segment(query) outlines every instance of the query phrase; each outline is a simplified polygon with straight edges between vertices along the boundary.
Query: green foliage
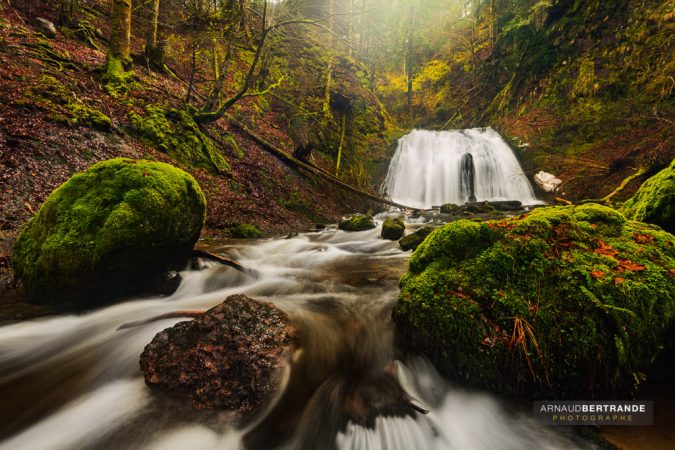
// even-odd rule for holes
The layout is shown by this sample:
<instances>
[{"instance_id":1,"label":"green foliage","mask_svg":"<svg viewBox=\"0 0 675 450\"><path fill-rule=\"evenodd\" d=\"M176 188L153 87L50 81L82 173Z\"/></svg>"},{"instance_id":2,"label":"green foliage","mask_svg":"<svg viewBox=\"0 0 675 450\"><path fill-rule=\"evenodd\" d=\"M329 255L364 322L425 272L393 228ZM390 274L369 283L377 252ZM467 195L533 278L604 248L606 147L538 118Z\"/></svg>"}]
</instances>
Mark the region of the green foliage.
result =
<instances>
[{"instance_id":1,"label":"green foliage","mask_svg":"<svg viewBox=\"0 0 675 450\"><path fill-rule=\"evenodd\" d=\"M114 57L108 52L106 59L106 63L101 81L105 89L111 96L115 97L125 93L127 91L129 82L133 79L133 72L126 70L127 62Z\"/></svg>"},{"instance_id":2,"label":"green foliage","mask_svg":"<svg viewBox=\"0 0 675 450\"><path fill-rule=\"evenodd\" d=\"M645 182L631 199L625 202L622 208L622 212L631 219L658 225L667 231L675 234L675 159L669 166L652 177Z\"/></svg>"},{"instance_id":3,"label":"green foliage","mask_svg":"<svg viewBox=\"0 0 675 450\"><path fill-rule=\"evenodd\" d=\"M624 394L634 389L662 347L665 332L672 326L675 315L675 285L672 280L675 263L675 237L653 227L627 220L619 212L603 206L588 204L580 206L538 208L516 219L479 223L464 220L448 224L432 233L411 257L409 272L401 279L401 293L394 311L394 319L409 343L416 349L427 353L442 371L458 380L508 394L574 398Z\"/></svg>"},{"instance_id":4,"label":"green foliage","mask_svg":"<svg viewBox=\"0 0 675 450\"><path fill-rule=\"evenodd\" d=\"M77 174L54 191L22 231L16 243L11 261L15 272L22 281L31 299L36 302L69 305L92 306L133 291L152 281L153 276L169 268L179 268L187 259L205 221L206 200L198 184L190 175L172 166L163 163L119 158L98 163L85 172Z\"/></svg>"},{"instance_id":5,"label":"green foliage","mask_svg":"<svg viewBox=\"0 0 675 450\"><path fill-rule=\"evenodd\" d=\"M401 219L397 218L388 218L383 222L381 234L382 238L390 240L399 240L403 235L405 231L405 224Z\"/></svg>"},{"instance_id":6,"label":"green foliage","mask_svg":"<svg viewBox=\"0 0 675 450\"><path fill-rule=\"evenodd\" d=\"M352 232L357 231L363 231L375 228L377 226L374 222L372 217L368 215L357 215L348 219L341 220L338 225L338 227L340 230Z\"/></svg>"},{"instance_id":7,"label":"green foliage","mask_svg":"<svg viewBox=\"0 0 675 450\"><path fill-rule=\"evenodd\" d=\"M218 174L224 174L230 170L230 166L213 143L200 129L188 111L173 109L165 109L159 106L149 105L145 109L145 115L141 116L135 112L131 112L128 117L130 122L130 131L141 139L147 144L169 155L190 167L199 167Z\"/></svg>"},{"instance_id":8,"label":"green foliage","mask_svg":"<svg viewBox=\"0 0 675 450\"><path fill-rule=\"evenodd\" d=\"M52 113L51 119L57 122L68 124L72 126L78 125L102 131L110 131L112 124L109 117L96 109L88 106L78 98L77 98L72 90L52 76L48 75L44 75L38 78L36 86L32 87L28 90L31 102L37 102Z\"/></svg>"},{"instance_id":9,"label":"green foliage","mask_svg":"<svg viewBox=\"0 0 675 450\"><path fill-rule=\"evenodd\" d=\"M238 224L232 227L228 230L231 237L236 238L252 239L261 237L261 233L257 227L253 225L244 223L242 224Z\"/></svg>"}]
</instances>

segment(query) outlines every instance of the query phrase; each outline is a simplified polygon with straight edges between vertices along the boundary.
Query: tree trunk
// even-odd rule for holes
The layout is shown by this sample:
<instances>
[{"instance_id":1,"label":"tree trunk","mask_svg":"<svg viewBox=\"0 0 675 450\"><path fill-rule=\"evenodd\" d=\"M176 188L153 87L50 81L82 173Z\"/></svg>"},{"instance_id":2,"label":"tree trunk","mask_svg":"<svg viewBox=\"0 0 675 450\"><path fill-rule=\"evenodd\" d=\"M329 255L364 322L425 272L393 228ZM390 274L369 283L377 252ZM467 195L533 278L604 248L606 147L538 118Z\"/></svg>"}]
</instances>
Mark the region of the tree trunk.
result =
<instances>
[{"instance_id":1,"label":"tree trunk","mask_svg":"<svg viewBox=\"0 0 675 450\"><path fill-rule=\"evenodd\" d=\"M367 0L361 0L361 21L360 25L361 27L359 37L359 45L362 56L365 56L366 50L366 42L367 20Z\"/></svg>"},{"instance_id":2,"label":"tree trunk","mask_svg":"<svg viewBox=\"0 0 675 450\"><path fill-rule=\"evenodd\" d=\"M111 33L109 45L106 56L106 66L102 81L107 88L114 91L123 86L127 79L127 70L131 67L130 49L131 27L131 17L132 7L131 0L113 0L112 10Z\"/></svg>"},{"instance_id":3,"label":"tree trunk","mask_svg":"<svg viewBox=\"0 0 675 450\"><path fill-rule=\"evenodd\" d=\"M412 3L409 10L407 37L406 62L405 66L407 82L407 109L409 124L412 128L414 122L413 113L413 52L414 48L413 41L414 11Z\"/></svg>"},{"instance_id":4,"label":"tree trunk","mask_svg":"<svg viewBox=\"0 0 675 450\"><path fill-rule=\"evenodd\" d=\"M349 0L349 4L348 27L348 34L347 36L349 48L349 56L353 56L353 18L354 4L354 0Z\"/></svg>"},{"instance_id":5,"label":"tree trunk","mask_svg":"<svg viewBox=\"0 0 675 450\"><path fill-rule=\"evenodd\" d=\"M146 38L145 51L145 55L147 64L161 69L163 65L163 52L158 43L158 32L160 4L160 0L151 0L148 21L148 30Z\"/></svg>"},{"instance_id":6,"label":"tree trunk","mask_svg":"<svg viewBox=\"0 0 675 450\"><path fill-rule=\"evenodd\" d=\"M346 111L343 111L341 129L341 134L338 151L336 166L335 177L339 179L339 171L341 164L341 160L343 149L346 131L346 115L347 115Z\"/></svg>"},{"instance_id":7,"label":"tree trunk","mask_svg":"<svg viewBox=\"0 0 675 450\"><path fill-rule=\"evenodd\" d=\"M60 0L59 5L59 14L57 22L59 25L64 26L70 25L72 21L72 17L75 3L75 0Z\"/></svg>"},{"instance_id":8,"label":"tree trunk","mask_svg":"<svg viewBox=\"0 0 675 450\"><path fill-rule=\"evenodd\" d=\"M324 94L323 113L328 120L331 116L331 110L330 106L331 94L332 74L333 68L333 57L331 56L328 62Z\"/></svg>"},{"instance_id":9,"label":"tree trunk","mask_svg":"<svg viewBox=\"0 0 675 450\"><path fill-rule=\"evenodd\" d=\"M122 61L124 65L128 64L130 60L131 17L132 7L131 0L113 0L111 33L107 58L113 58Z\"/></svg>"},{"instance_id":10,"label":"tree trunk","mask_svg":"<svg viewBox=\"0 0 675 450\"><path fill-rule=\"evenodd\" d=\"M218 109L214 111L203 110L195 115L194 118L197 123L206 123L213 122L221 118L229 108L246 95L252 84L255 74L256 69L260 60L267 36L273 27L267 27L267 9L268 5L267 0L263 1L263 10L261 18L262 28L258 45L255 53L254 58L248 71L242 87L234 96L222 103Z\"/></svg>"}]
</instances>

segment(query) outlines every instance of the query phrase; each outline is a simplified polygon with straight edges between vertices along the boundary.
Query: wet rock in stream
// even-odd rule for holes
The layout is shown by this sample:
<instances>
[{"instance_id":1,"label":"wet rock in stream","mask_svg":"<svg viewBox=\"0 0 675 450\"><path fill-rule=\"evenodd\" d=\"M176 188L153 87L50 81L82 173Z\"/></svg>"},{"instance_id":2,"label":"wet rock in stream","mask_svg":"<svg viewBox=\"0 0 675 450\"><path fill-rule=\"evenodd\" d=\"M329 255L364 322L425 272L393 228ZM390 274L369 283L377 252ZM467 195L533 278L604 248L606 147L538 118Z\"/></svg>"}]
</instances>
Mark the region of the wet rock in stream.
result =
<instances>
[{"instance_id":1,"label":"wet rock in stream","mask_svg":"<svg viewBox=\"0 0 675 450\"><path fill-rule=\"evenodd\" d=\"M176 397L189 400L195 409L222 409L244 414L255 410L280 386L287 353L295 348L297 340L297 329L290 323L287 315L271 303L260 302L242 295L233 295L194 320L179 323L158 333L146 347L140 358L140 364L147 385Z\"/></svg>"}]
</instances>

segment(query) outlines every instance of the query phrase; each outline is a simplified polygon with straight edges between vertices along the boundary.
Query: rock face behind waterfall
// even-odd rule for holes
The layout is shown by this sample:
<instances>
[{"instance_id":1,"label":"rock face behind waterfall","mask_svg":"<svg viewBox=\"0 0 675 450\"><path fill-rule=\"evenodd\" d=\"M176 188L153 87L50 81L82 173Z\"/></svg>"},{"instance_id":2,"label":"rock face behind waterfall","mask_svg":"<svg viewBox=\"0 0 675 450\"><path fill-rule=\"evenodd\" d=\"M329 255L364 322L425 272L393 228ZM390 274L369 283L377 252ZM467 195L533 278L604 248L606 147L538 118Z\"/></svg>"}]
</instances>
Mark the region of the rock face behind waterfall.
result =
<instances>
[{"instance_id":1,"label":"rock face behind waterfall","mask_svg":"<svg viewBox=\"0 0 675 450\"><path fill-rule=\"evenodd\" d=\"M195 409L220 409L244 413L250 412L258 407L278 388L287 352L294 348L297 340L297 331L289 322L288 316L272 304L259 302L242 295L234 295L193 321L181 322L157 334L146 347L140 359L140 365L149 386L190 401Z\"/></svg>"},{"instance_id":2,"label":"rock face behind waterfall","mask_svg":"<svg viewBox=\"0 0 675 450\"><path fill-rule=\"evenodd\" d=\"M675 233L675 159L669 166L645 182L632 198L625 202L622 209L625 215L632 219L655 224L660 226L670 233Z\"/></svg>"},{"instance_id":3,"label":"rock face behind waterfall","mask_svg":"<svg viewBox=\"0 0 675 450\"><path fill-rule=\"evenodd\" d=\"M205 220L205 198L197 182L186 172L164 163L125 159L113 159L96 164L85 172L75 175L51 194L37 213L28 223L19 236L12 257L13 268L22 280L31 299L36 302L63 305L91 306L140 289L153 282L155 277L164 270L181 268L189 256Z\"/></svg>"},{"instance_id":4,"label":"rock face behind waterfall","mask_svg":"<svg viewBox=\"0 0 675 450\"><path fill-rule=\"evenodd\" d=\"M588 204L581 206L540 208L516 218L482 223L462 220L448 224L434 231L411 256L409 272L401 279L401 293L394 310L394 319L409 344L417 350L427 353L442 371L460 381L508 394L541 396L546 398L601 397L630 392L663 346L666 333L675 323L675 236L650 226L626 220L619 212L603 206Z\"/></svg>"}]
</instances>

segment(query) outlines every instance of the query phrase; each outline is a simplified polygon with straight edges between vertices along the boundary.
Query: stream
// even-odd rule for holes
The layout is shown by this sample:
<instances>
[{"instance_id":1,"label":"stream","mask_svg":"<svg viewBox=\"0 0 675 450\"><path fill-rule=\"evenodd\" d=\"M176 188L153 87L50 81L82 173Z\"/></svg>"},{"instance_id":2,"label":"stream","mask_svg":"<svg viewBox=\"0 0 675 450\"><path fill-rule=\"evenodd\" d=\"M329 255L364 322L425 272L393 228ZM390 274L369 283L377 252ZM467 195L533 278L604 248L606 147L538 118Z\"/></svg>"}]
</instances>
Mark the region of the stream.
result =
<instances>
[{"instance_id":1,"label":"stream","mask_svg":"<svg viewBox=\"0 0 675 450\"><path fill-rule=\"evenodd\" d=\"M380 239L380 228L353 234L333 229L302 234L293 238L250 241L231 240L214 243L209 250L228 255L260 273L254 278L220 265L204 262L200 270L184 270L180 287L171 297L134 298L87 314L56 316L0 327L0 392L3 398L0 416L0 449L209 449L266 448L413 449L566 449L590 447L561 428L542 427L528 417L527 407L513 405L488 393L468 390L443 379L423 356L406 354L399 343L389 314L398 294L398 280L406 269L410 253L402 253L397 243ZM119 325L177 310L209 309L236 292L273 303L288 313L304 335L302 370L293 370L275 397L258 415L241 422L225 412L194 411L187 405L163 397L146 388L138 362L140 354L156 333L183 319L164 320L117 331ZM420 223L407 223L408 232Z\"/></svg>"}]
</instances>

